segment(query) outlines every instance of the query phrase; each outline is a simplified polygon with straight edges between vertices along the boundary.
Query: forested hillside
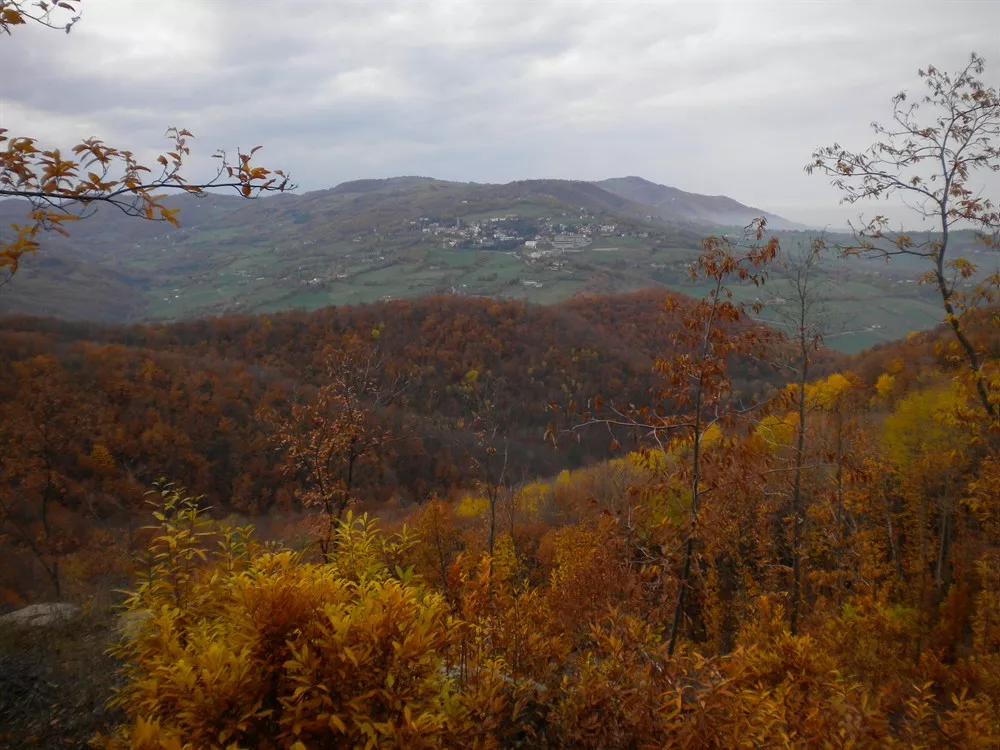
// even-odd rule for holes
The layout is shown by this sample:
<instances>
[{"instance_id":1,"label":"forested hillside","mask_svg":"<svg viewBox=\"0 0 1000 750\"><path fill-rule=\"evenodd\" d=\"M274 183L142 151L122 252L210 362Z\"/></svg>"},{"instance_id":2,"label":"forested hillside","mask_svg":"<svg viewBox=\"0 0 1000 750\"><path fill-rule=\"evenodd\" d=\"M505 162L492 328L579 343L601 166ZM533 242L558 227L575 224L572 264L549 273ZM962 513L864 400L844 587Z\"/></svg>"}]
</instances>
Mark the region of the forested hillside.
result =
<instances>
[{"instance_id":1,"label":"forested hillside","mask_svg":"<svg viewBox=\"0 0 1000 750\"><path fill-rule=\"evenodd\" d=\"M20 314L117 323L183 320L211 315L257 314L441 294L467 295L550 303L585 294L609 294L657 287L695 296L706 293L687 276L704 233L738 231L758 213L727 198L700 196L631 178L596 184L565 180L532 180L500 185L467 184L404 176L385 180L359 180L299 195L282 194L249 203L218 193L164 197L164 206L179 223L139 222L111 207L98 208L66 238L49 232L37 254L26 256L19 265L18 282L0 293L0 314ZM828 345L850 353L933 325L938 320L932 292L914 283L920 270L903 261L890 266L860 258L845 259L830 251L821 265L830 329ZM807 247L820 231L780 231L790 224L768 214L769 230L778 231L786 248ZM1 201L0 228L23 220L30 208L25 201ZM971 231L956 232L951 240L974 259L981 247ZM613 192L627 188L653 203L634 202ZM830 246L850 240L848 234L829 234ZM783 275L781 266L771 269L775 282Z\"/></svg>"},{"instance_id":2,"label":"forested hillside","mask_svg":"<svg viewBox=\"0 0 1000 750\"><path fill-rule=\"evenodd\" d=\"M480 299L441 297L264 317L220 318L159 326L108 327L37 319L5 319L0 334L0 401L3 405L4 493L18 496L26 524L38 522L37 494L47 495L56 516L69 512L75 526L143 507L143 496L153 481L167 476L221 511L249 513L298 509L296 477L285 474L269 410L287 418L293 404L312 404L318 388L340 377L345 388L353 385L341 366L372 362L372 380L351 396L373 421L365 430L386 430L392 438L363 457L353 479L359 500L411 504L472 486L476 473L476 419L489 421L509 444L512 477L520 481L607 456L608 437L592 433L558 451L543 442L546 426L556 417L551 408L609 393L635 402L645 397L654 358L670 347L669 334L678 328L681 312L664 310L665 292L646 292L618 297L582 298L550 307ZM739 361L737 387L746 395L764 395L780 376L768 362ZM8 592L30 597L35 584L23 568L9 570ZM48 545L61 545L62 530L55 524ZM85 538L72 543L86 550Z\"/></svg>"}]
</instances>

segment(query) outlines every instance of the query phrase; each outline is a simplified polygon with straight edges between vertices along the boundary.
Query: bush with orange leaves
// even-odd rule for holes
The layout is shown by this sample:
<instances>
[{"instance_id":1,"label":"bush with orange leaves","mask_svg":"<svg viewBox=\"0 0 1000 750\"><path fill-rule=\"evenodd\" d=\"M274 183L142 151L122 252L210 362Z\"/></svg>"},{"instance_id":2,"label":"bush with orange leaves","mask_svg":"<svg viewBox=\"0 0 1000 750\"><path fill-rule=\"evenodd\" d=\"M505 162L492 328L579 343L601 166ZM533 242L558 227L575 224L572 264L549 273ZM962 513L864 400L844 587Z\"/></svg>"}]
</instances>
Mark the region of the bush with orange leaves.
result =
<instances>
[{"instance_id":1,"label":"bush with orange leaves","mask_svg":"<svg viewBox=\"0 0 1000 750\"><path fill-rule=\"evenodd\" d=\"M126 665L126 684L115 700L129 718L113 737L98 737L94 746L108 748L296 748L329 747L445 748L846 747L994 747L1000 739L995 693L997 665L989 654L995 633L987 615L974 625L982 657L948 665L928 650L916 661L912 654L913 612L860 595L828 614L826 622L805 621L809 632L790 634L780 593L758 597L744 612L733 652L705 656L687 639L673 656L668 651L669 611L647 602L637 581L619 588L599 571L607 567L623 585L630 581L612 524L606 520L554 532L542 547L552 555L546 584L532 584L508 534L499 536L494 555L461 551L446 571L450 602L400 563L416 549L409 531L386 535L367 516L345 518L336 529L333 554L323 563L308 563L300 554L255 543L250 528L230 528L208 522L195 501L164 486L146 575L127 604L134 628L117 650ZM994 571L984 568L983 595L995 596L987 581Z\"/></svg>"},{"instance_id":2,"label":"bush with orange leaves","mask_svg":"<svg viewBox=\"0 0 1000 750\"><path fill-rule=\"evenodd\" d=\"M128 602L128 611L141 623L134 638L117 648L126 665L128 682L115 700L130 718L115 736L98 738L95 744L109 748L236 748L379 747L416 748L488 746L468 697L459 691L454 675L454 649L458 632L442 595L427 590L409 572L387 563L409 542L405 535L380 535L375 522L364 516L341 521L334 538L338 554L327 564L306 563L297 553L261 547L247 529L214 529L194 501L167 487L157 516L161 527L152 547L150 571ZM489 680L480 681L475 699L489 703ZM209 552L206 542L214 535L221 540L216 551Z\"/></svg>"}]
</instances>

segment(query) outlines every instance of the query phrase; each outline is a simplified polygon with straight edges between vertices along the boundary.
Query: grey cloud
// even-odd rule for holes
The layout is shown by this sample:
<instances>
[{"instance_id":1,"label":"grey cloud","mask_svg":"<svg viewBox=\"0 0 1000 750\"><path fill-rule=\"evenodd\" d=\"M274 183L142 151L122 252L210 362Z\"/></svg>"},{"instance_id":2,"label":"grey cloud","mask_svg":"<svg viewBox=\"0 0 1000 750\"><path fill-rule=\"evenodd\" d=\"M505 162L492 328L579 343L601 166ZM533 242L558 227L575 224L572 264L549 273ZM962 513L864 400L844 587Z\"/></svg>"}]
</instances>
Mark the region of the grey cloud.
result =
<instances>
[{"instance_id":1,"label":"grey cloud","mask_svg":"<svg viewBox=\"0 0 1000 750\"><path fill-rule=\"evenodd\" d=\"M868 122L887 115L889 98L899 88L916 86L915 70L930 63L954 69L975 49L989 58L994 86L1000 70L1000 4L980 2L728 2L505 2L429 0L366 2L235 3L228 0L133 2L86 0L84 18L70 36L36 29L21 29L0 45L0 68L5 72L0 123L16 132L43 132L68 141L94 133L152 154L166 125L179 124L194 130L205 156L219 146L264 144L267 163L288 168L305 190L326 187L343 179L411 173L482 182L545 176L590 179L634 173L688 190L720 194L807 220L837 212L836 197L820 178L806 178L800 169L814 146L838 140L857 147L869 143ZM93 124L98 132L78 132L81 123Z\"/></svg>"}]
</instances>

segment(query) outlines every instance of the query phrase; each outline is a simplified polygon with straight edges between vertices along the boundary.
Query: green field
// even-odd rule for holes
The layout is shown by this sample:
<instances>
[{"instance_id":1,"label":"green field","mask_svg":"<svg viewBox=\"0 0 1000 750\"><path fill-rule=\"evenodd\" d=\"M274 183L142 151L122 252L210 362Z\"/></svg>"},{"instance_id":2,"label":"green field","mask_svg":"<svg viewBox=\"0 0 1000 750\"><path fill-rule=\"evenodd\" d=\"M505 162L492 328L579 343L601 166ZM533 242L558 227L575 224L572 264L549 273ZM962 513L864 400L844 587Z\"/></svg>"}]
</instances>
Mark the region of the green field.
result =
<instances>
[{"instance_id":1,"label":"green field","mask_svg":"<svg viewBox=\"0 0 1000 750\"><path fill-rule=\"evenodd\" d=\"M355 304L390 298L405 298L437 293L488 295L544 303L556 302L583 291L602 291L600 283L613 285L605 291L627 291L658 284L695 297L708 293L708 285L689 283L684 272L694 252L656 249L634 238L604 237L594 244L615 250L587 250L530 263L509 253L441 248L409 249L403 262L389 246L360 253L356 245L344 243L290 258L265 247L249 246L215 256L215 266L193 270L191 262L179 254L170 265L180 269L176 274L160 274L145 313L152 319L171 320L235 309L241 312L272 312L284 309L313 309L327 305ZM922 290L899 279L889 280L850 274L822 285L818 291L827 345L851 353L935 324L940 318L935 301ZM774 271L764 288L733 286L735 300L748 303L791 295L779 272ZM780 329L792 303L766 308L758 317ZM151 262L143 257L129 261L137 269Z\"/></svg>"},{"instance_id":2,"label":"green field","mask_svg":"<svg viewBox=\"0 0 1000 750\"><path fill-rule=\"evenodd\" d=\"M440 293L487 295L544 303L556 302L583 291L628 291L658 284L696 297L708 293L708 285L690 283L685 270L695 251L657 248L636 237L600 237L588 249L532 262L506 252L442 248L423 241L398 247L386 242L372 248L349 242L330 243L296 255L259 245L225 248L223 252L203 253L201 241L172 248L170 262L161 264L145 315L154 320L172 320L230 310L252 313L351 304ZM935 324L941 318L936 303L926 290L897 277L881 277L834 263L828 283L821 284L818 292L827 345L851 353ZM733 286L735 300L748 303L782 296L789 300L785 305L768 307L757 317L780 328L792 305L790 289L775 269L763 288ZM129 259L128 266L139 273L156 262L145 255Z\"/></svg>"}]
</instances>

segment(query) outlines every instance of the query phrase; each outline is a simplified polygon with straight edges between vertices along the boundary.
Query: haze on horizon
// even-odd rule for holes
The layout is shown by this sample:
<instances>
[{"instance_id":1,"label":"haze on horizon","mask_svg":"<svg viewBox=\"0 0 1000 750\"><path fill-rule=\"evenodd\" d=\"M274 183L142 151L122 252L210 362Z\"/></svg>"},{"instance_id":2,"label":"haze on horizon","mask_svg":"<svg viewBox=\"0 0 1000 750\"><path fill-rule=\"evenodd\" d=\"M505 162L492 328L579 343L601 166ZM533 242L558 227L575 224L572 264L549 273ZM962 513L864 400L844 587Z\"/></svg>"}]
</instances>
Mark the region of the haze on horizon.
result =
<instances>
[{"instance_id":1,"label":"haze on horizon","mask_svg":"<svg viewBox=\"0 0 1000 750\"><path fill-rule=\"evenodd\" d=\"M634 175L696 193L721 194L802 223L838 226L874 206L841 207L824 177L806 177L802 169L814 147L837 141L854 150L872 143L871 120L888 120L891 96L901 89L920 92L917 69L931 64L951 72L965 64L972 50L987 58L987 84L1000 84L1000 3L955 0L941 2L558 2L547 0L526 3L429 1L236 3L225 0L166 1L86 0L82 19L69 36L37 27L25 28L0 43L0 70L5 71L0 123L14 135L36 135L46 147L64 147L91 135L151 159L158 151L167 125L186 127L198 136L191 163L209 167L214 150L263 145L263 163L290 171L303 192L358 178L422 175L457 181L498 182L536 178L586 179ZM877 211L899 221L909 216L904 209L881 204ZM997 196L1000 179L986 185Z\"/></svg>"}]
</instances>

